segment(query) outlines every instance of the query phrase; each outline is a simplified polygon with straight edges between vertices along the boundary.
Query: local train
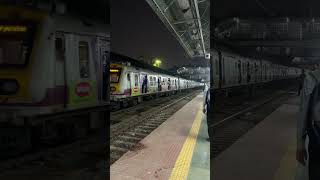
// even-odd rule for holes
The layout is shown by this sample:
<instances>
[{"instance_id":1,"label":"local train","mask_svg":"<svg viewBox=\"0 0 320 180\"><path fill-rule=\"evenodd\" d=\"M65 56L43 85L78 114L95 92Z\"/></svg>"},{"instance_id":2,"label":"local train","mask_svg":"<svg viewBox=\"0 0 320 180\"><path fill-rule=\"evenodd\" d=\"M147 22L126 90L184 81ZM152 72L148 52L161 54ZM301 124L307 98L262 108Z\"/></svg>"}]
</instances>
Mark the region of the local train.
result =
<instances>
[{"instance_id":1,"label":"local train","mask_svg":"<svg viewBox=\"0 0 320 180\"><path fill-rule=\"evenodd\" d=\"M212 64L211 71L214 83L213 86L214 89L228 89L236 87L245 86L256 84L265 83L270 82L276 80L297 78L301 73L301 68L282 66L284 65L275 64L268 61L262 59L258 59L250 58L238 55L227 51L217 50L211 49L211 56Z\"/></svg>"},{"instance_id":2,"label":"local train","mask_svg":"<svg viewBox=\"0 0 320 180\"><path fill-rule=\"evenodd\" d=\"M57 123L53 121L48 122L32 119L39 115L43 115L72 112L72 111L101 106L108 104L107 85L108 80L106 66L107 61L109 61L110 43L110 27L102 22L97 22L77 17L67 14L63 14L27 7L4 5L0 5L0 125L0 129L4 127L26 127L26 122L35 132L52 131L51 135L55 133L58 127L64 131L70 131L76 126L85 126L82 124L89 124L90 128L101 128L102 118L89 118L82 122L78 119L71 119ZM19 131L20 136L30 137L30 136ZM0 136L9 136L6 134L0 133ZM68 127L64 127L63 123L69 124Z\"/></svg>"},{"instance_id":3,"label":"local train","mask_svg":"<svg viewBox=\"0 0 320 180\"><path fill-rule=\"evenodd\" d=\"M131 58L114 53L111 54L110 75L110 91L111 89L110 100L119 103L125 103L127 102L135 104L142 101L142 97L146 96L155 95L166 95L173 94L179 91L195 88L203 86L203 83L198 82L182 78L160 69L140 63L135 60Z\"/></svg>"}]
</instances>

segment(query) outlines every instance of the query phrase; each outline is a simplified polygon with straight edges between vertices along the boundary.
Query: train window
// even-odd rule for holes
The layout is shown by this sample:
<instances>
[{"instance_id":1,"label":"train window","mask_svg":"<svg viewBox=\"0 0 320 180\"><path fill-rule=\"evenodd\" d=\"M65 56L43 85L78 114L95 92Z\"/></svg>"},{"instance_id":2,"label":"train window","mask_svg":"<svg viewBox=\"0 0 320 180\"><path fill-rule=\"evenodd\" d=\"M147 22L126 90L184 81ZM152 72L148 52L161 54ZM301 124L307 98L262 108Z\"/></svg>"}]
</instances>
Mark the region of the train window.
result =
<instances>
[{"instance_id":1,"label":"train window","mask_svg":"<svg viewBox=\"0 0 320 180\"><path fill-rule=\"evenodd\" d=\"M10 25L5 23L1 25L0 36L0 66L18 66L22 67L26 65L28 63L30 56L33 44L34 26L32 23L28 23L29 25L25 25L18 23L21 25L16 26L12 26L13 24Z\"/></svg>"},{"instance_id":2,"label":"train window","mask_svg":"<svg viewBox=\"0 0 320 180\"><path fill-rule=\"evenodd\" d=\"M27 55L29 52L29 48L25 45L23 41L17 41L5 41L1 42L0 40L0 65L4 64L5 65L23 65L26 63L27 59Z\"/></svg>"},{"instance_id":3,"label":"train window","mask_svg":"<svg viewBox=\"0 0 320 180\"><path fill-rule=\"evenodd\" d=\"M127 77L127 81L130 82L131 80L130 74L128 72Z\"/></svg>"},{"instance_id":4,"label":"train window","mask_svg":"<svg viewBox=\"0 0 320 180\"><path fill-rule=\"evenodd\" d=\"M156 85L156 77L153 77L154 85Z\"/></svg>"},{"instance_id":5,"label":"train window","mask_svg":"<svg viewBox=\"0 0 320 180\"><path fill-rule=\"evenodd\" d=\"M246 70L245 69L245 64L246 63L242 62L242 67L243 73L244 75Z\"/></svg>"},{"instance_id":6,"label":"train window","mask_svg":"<svg viewBox=\"0 0 320 180\"><path fill-rule=\"evenodd\" d=\"M216 70L216 75L219 75L219 64L217 58L215 62Z\"/></svg>"},{"instance_id":7,"label":"train window","mask_svg":"<svg viewBox=\"0 0 320 180\"><path fill-rule=\"evenodd\" d=\"M64 49L64 43L62 38L59 37L55 39L55 47L56 51L63 51Z\"/></svg>"},{"instance_id":8,"label":"train window","mask_svg":"<svg viewBox=\"0 0 320 180\"><path fill-rule=\"evenodd\" d=\"M153 86L153 83L151 75L149 78L150 86Z\"/></svg>"},{"instance_id":9,"label":"train window","mask_svg":"<svg viewBox=\"0 0 320 180\"><path fill-rule=\"evenodd\" d=\"M82 41L80 41L79 44L79 58L80 74L80 78L89 78L89 47L88 42Z\"/></svg>"},{"instance_id":10,"label":"train window","mask_svg":"<svg viewBox=\"0 0 320 180\"><path fill-rule=\"evenodd\" d=\"M138 85L138 75L136 74L134 79L135 83L135 87L139 86Z\"/></svg>"},{"instance_id":11,"label":"train window","mask_svg":"<svg viewBox=\"0 0 320 180\"><path fill-rule=\"evenodd\" d=\"M119 83L120 77L120 69L110 69L110 82L113 83Z\"/></svg>"}]
</instances>

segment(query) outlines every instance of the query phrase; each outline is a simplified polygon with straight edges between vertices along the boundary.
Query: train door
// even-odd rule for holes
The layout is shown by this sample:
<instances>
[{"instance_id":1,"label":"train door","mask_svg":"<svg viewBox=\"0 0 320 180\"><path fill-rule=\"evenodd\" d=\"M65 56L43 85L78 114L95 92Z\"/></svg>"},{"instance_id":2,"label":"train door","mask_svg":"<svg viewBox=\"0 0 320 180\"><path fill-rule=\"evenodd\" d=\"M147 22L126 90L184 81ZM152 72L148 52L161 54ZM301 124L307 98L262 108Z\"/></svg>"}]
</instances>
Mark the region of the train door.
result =
<instances>
[{"instance_id":1,"label":"train door","mask_svg":"<svg viewBox=\"0 0 320 180\"><path fill-rule=\"evenodd\" d=\"M259 78L259 82L263 82L263 64L262 60L258 60L260 61L260 65L259 69L260 71Z\"/></svg>"},{"instance_id":2,"label":"train door","mask_svg":"<svg viewBox=\"0 0 320 180\"><path fill-rule=\"evenodd\" d=\"M161 84L161 88L163 91L167 91L168 90L167 87L167 78L163 77L162 80Z\"/></svg>"},{"instance_id":3,"label":"train door","mask_svg":"<svg viewBox=\"0 0 320 180\"><path fill-rule=\"evenodd\" d=\"M90 37L78 35L72 42L74 50L75 63L69 64L71 68L76 68L75 73L77 74L73 74L73 78L70 82L70 89L69 93L70 101L70 106L88 105L89 104L97 103L97 97L98 93L96 73L94 58L96 54L95 48L93 44L94 40Z\"/></svg>"},{"instance_id":4,"label":"train door","mask_svg":"<svg viewBox=\"0 0 320 180\"><path fill-rule=\"evenodd\" d=\"M239 84L240 78L239 80L240 76L239 77L240 73L239 71L241 67L239 69L239 60L238 62L235 58L234 60L234 73L235 71L234 76L234 84Z\"/></svg>"},{"instance_id":5,"label":"train door","mask_svg":"<svg viewBox=\"0 0 320 180\"><path fill-rule=\"evenodd\" d=\"M157 83L158 87L158 91L161 92L162 90L162 85L161 87L162 80L161 82L161 77L159 75Z\"/></svg>"},{"instance_id":6,"label":"train door","mask_svg":"<svg viewBox=\"0 0 320 180\"><path fill-rule=\"evenodd\" d=\"M178 84L177 88L179 91L180 87L180 78L178 78Z\"/></svg>"},{"instance_id":7,"label":"train door","mask_svg":"<svg viewBox=\"0 0 320 180\"><path fill-rule=\"evenodd\" d=\"M222 85L225 85L226 81L225 76L225 69L226 71L225 66L225 58L222 58Z\"/></svg>"},{"instance_id":8,"label":"train door","mask_svg":"<svg viewBox=\"0 0 320 180\"><path fill-rule=\"evenodd\" d=\"M257 82L257 70L258 72L257 64L258 63L254 62L254 82Z\"/></svg>"},{"instance_id":9,"label":"train door","mask_svg":"<svg viewBox=\"0 0 320 180\"><path fill-rule=\"evenodd\" d=\"M66 68L65 74L68 90L68 100L67 107L71 109L89 105L98 104L97 75L95 65L96 60L97 56L96 49L96 37L92 37L72 34L65 34L66 60L65 66Z\"/></svg>"},{"instance_id":10,"label":"train door","mask_svg":"<svg viewBox=\"0 0 320 180\"><path fill-rule=\"evenodd\" d=\"M177 79L174 79L175 84L174 87L175 85L175 90L177 90Z\"/></svg>"},{"instance_id":11,"label":"train door","mask_svg":"<svg viewBox=\"0 0 320 180\"><path fill-rule=\"evenodd\" d=\"M220 74L219 69L219 58L217 58L216 60L215 58L215 72L209 72L211 73L215 73L215 76L213 77L215 77L213 81L214 84L211 86L219 86L220 82L220 77L219 72ZM211 69L213 70L214 68L212 67Z\"/></svg>"},{"instance_id":12,"label":"train door","mask_svg":"<svg viewBox=\"0 0 320 180\"><path fill-rule=\"evenodd\" d=\"M222 80L223 82L222 75L222 70L223 72L222 67L222 55L220 51L218 52L218 56L219 70L219 88L223 87L222 86Z\"/></svg>"},{"instance_id":13,"label":"train door","mask_svg":"<svg viewBox=\"0 0 320 180\"><path fill-rule=\"evenodd\" d=\"M55 97L55 99L63 98L63 105L66 106L67 101L66 96L67 98L66 91L67 87L66 89L67 84L66 79L66 69L65 65L66 61L65 48L65 39L64 34L60 33L56 33L55 40L55 87L61 89L63 93L59 95L60 94L55 94L62 97Z\"/></svg>"},{"instance_id":14,"label":"train door","mask_svg":"<svg viewBox=\"0 0 320 180\"><path fill-rule=\"evenodd\" d=\"M241 64L241 60L238 60L238 83L241 84L242 78L242 73Z\"/></svg>"},{"instance_id":15,"label":"train door","mask_svg":"<svg viewBox=\"0 0 320 180\"><path fill-rule=\"evenodd\" d=\"M247 71L247 83L249 83L251 79L250 72L251 71L250 68L250 64L251 63L247 62L247 69L246 67Z\"/></svg>"},{"instance_id":16,"label":"train door","mask_svg":"<svg viewBox=\"0 0 320 180\"><path fill-rule=\"evenodd\" d=\"M153 89L153 92L157 92L158 87L157 86L157 80L156 76L153 76L153 86L155 86L151 89Z\"/></svg>"},{"instance_id":17,"label":"train door","mask_svg":"<svg viewBox=\"0 0 320 180\"><path fill-rule=\"evenodd\" d=\"M148 78L147 74L145 73L141 73L140 75L140 79L141 93L147 93Z\"/></svg>"},{"instance_id":18,"label":"train door","mask_svg":"<svg viewBox=\"0 0 320 180\"><path fill-rule=\"evenodd\" d=\"M131 86L132 88L132 85L131 78L132 80L131 75L133 73L129 72L128 71L127 75L126 79L127 77L126 90L129 90L129 95L131 95L132 90Z\"/></svg>"},{"instance_id":19,"label":"train door","mask_svg":"<svg viewBox=\"0 0 320 180\"><path fill-rule=\"evenodd\" d=\"M148 88L148 92L153 92L153 88L154 84L153 80L153 76L149 75Z\"/></svg>"},{"instance_id":20,"label":"train door","mask_svg":"<svg viewBox=\"0 0 320 180\"><path fill-rule=\"evenodd\" d=\"M246 70L246 66L244 58L242 61L242 74L243 74L242 78L242 82L246 82L245 81L246 76L245 78Z\"/></svg>"},{"instance_id":21,"label":"train door","mask_svg":"<svg viewBox=\"0 0 320 180\"><path fill-rule=\"evenodd\" d=\"M131 95L134 96L140 95L140 91L139 82L140 82L139 77L139 73L133 72L132 72L130 76L131 76L131 87L130 85L131 89Z\"/></svg>"},{"instance_id":22,"label":"train door","mask_svg":"<svg viewBox=\"0 0 320 180\"><path fill-rule=\"evenodd\" d=\"M97 78L98 84L97 82L99 93L99 99L103 100L104 101L109 102L110 87L109 78L109 70L110 64L109 66L110 60L110 42L106 39L99 38L98 41L98 48L99 54L98 61L96 69L97 69L99 73Z\"/></svg>"}]
</instances>

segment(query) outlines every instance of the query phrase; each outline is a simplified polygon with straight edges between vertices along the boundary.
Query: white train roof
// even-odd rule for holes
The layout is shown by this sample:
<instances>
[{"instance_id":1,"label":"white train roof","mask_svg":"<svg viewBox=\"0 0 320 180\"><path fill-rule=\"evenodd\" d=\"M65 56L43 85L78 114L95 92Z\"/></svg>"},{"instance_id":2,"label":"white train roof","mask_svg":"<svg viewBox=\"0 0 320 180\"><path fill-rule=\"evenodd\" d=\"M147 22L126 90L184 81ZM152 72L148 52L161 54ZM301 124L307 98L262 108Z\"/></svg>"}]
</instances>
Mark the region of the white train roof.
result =
<instances>
[{"instance_id":1,"label":"white train roof","mask_svg":"<svg viewBox=\"0 0 320 180\"><path fill-rule=\"evenodd\" d=\"M52 17L56 25L56 30L59 31L70 33L77 33L90 35L99 36L110 38L110 25L104 24L103 22L99 22L85 18L81 18L70 15L53 15Z\"/></svg>"}]
</instances>

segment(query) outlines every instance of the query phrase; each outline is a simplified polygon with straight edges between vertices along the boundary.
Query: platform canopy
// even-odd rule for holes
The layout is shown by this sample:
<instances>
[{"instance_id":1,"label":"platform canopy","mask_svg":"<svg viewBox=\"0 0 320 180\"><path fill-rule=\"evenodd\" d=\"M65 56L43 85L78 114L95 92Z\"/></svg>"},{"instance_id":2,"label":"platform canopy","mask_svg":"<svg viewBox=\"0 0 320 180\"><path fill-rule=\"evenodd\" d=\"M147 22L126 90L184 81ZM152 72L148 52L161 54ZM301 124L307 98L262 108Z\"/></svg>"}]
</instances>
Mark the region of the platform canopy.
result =
<instances>
[{"instance_id":1,"label":"platform canopy","mask_svg":"<svg viewBox=\"0 0 320 180\"><path fill-rule=\"evenodd\" d=\"M209 55L210 45L210 0L146 0L153 10L158 16L165 25L174 35L190 57L204 57Z\"/></svg>"}]
</instances>

